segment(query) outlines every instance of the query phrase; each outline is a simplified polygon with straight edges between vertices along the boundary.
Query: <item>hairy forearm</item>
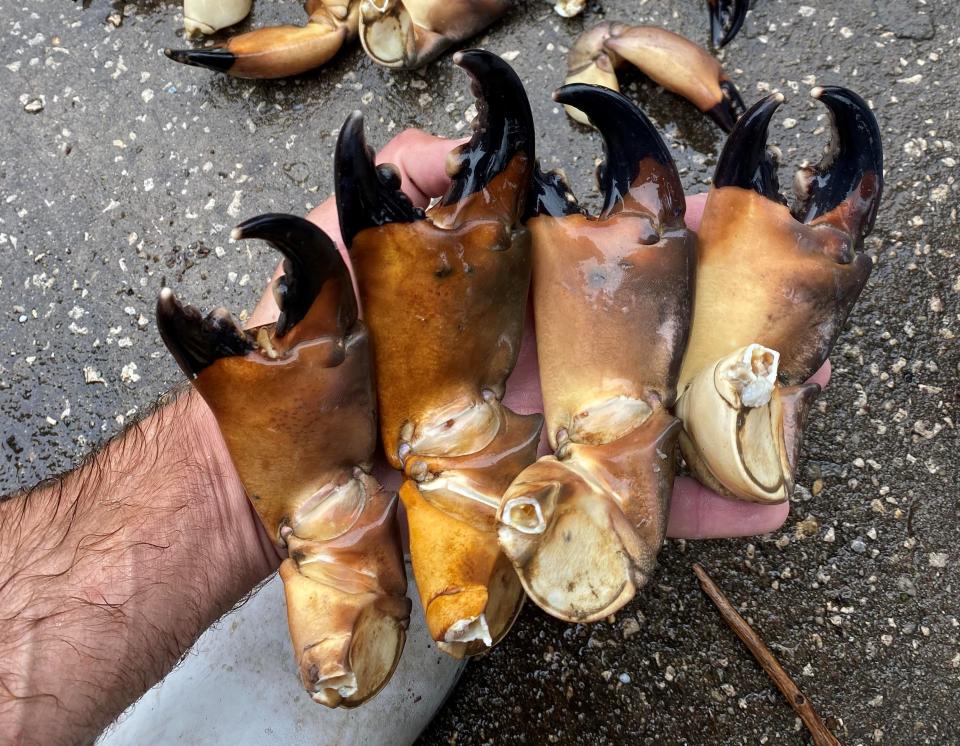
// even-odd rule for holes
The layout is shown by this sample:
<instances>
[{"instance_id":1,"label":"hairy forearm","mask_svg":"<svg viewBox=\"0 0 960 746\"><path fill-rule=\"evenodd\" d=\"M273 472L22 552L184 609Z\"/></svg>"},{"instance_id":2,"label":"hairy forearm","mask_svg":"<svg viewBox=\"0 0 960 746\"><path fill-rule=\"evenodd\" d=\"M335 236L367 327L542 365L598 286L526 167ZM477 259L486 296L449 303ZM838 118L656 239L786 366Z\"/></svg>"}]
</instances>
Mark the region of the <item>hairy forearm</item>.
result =
<instances>
[{"instance_id":1,"label":"hairy forearm","mask_svg":"<svg viewBox=\"0 0 960 746\"><path fill-rule=\"evenodd\" d=\"M18 743L82 743L91 741L119 712L165 675L205 628L229 609L276 566L277 557L251 513L212 417L198 395L189 392L166 404L114 440L81 467L31 491L0 502L0 741Z\"/></svg>"}]
</instances>

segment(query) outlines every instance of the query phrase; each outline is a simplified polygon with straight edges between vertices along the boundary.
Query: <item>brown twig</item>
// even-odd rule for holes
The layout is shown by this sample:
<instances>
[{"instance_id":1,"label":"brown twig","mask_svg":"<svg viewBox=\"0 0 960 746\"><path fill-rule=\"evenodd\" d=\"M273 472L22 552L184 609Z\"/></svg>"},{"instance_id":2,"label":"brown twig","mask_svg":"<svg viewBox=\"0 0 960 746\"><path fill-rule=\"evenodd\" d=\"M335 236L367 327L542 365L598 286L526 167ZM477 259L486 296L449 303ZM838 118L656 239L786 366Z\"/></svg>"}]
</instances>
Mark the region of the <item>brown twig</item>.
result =
<instances>
[{"instance_id":1,"label":"brown twig","mask_svg":"<svg viewBox=\"0 0 960 746\"><path fill-rule=\"evenodd\" d=\"M840 742L825 725L813 707L809 699L803 694L760 637L737 611L700 564L694 563L693 568L705 593L715 605L723 619L741 640L788 701L791 706L801 719L811 735L815 746L840 746Z\"/></svg>"}]
</instances>

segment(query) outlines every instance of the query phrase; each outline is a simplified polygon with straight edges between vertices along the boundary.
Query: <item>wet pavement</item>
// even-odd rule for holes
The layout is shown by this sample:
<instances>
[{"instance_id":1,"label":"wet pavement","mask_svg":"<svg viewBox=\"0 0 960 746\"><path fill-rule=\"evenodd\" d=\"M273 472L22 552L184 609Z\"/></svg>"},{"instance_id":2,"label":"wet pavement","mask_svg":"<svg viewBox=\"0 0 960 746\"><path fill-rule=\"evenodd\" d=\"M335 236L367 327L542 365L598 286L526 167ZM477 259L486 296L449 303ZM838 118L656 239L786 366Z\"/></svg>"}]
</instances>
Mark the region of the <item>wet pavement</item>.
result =
<instances>
[{"instance_id":1,"label":"wet pavement","mask_svg":"<svg viewBox=\"0 0 960 746\"><path fill-rule=\"evenodd\" d=\"M825 142L826 111L807 95L815 84L843 84L872 102L884 134L887 186L875 231L866 244L877 266L833 354L834 379L813 413L791 518L780 533L748 540L668 542L652 585L613 619L589 627L561 624L529 606L506 642L470 669L423 739L424 744L537 743L802 744L806 737L799 722L698 590L689 566L701 561L760 632L846 744L951 744L960 742L956 711L960 681L960 578L957 416L960 170L960 15L950 0L757 1L739 37L723 52L722 62L748 102L773 89L788 97L771 131L786 161L780 181L789 186L794 165L817 158ZM394 74L375 66L354 48L321 74L283 82L238 81L170 63L160 50L178 43L178 4L0 0L0 325L0 494L66 468L181 378L155 331L152 310L158 288L168 281L198 306L251 309L276 259L268 251L230 241L228 229L242 218L272 210L304 212L332 191L332 151L338 127L351 109L363 108L375 146L409 125L452 136L466 132L473 102L448 56L420 72ZM562 82L567 47L581 29L604 18L662 25L705 42L707 13L699 0L590 2L584 20L561 20L545 2L527 2L475 42L510 59L528 87L538 128L538 148L547 166L564 165L578 193L596 200L591 171L600 147L597 137L567 120L547 94ZM635 75L626 91L644 106L669 141L688 190L705 190L722 141L721 132L684 102ZM252 25L302 17L296 2L257 0Z\"/></svg>"}]
</instances>

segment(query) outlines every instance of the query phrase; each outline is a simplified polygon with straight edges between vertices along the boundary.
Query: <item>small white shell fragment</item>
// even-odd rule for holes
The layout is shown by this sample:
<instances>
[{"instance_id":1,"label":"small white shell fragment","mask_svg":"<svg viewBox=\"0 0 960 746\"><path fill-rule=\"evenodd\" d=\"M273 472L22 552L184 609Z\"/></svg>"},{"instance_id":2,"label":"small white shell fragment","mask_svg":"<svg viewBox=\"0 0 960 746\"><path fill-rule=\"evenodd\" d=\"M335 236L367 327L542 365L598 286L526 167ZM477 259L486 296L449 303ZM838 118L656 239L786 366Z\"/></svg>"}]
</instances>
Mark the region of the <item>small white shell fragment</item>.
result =
<instances>
[{"instance_id":1,"label":"small white shell fragment","mask_svg":"<svg viewBox=\"0 0 960 746\"><path fill-rule=\"evenodd\" d=\"M482 639L487 647L491 647L493 642L484 613L477 617L459 620L450 625L445 635L444 641L448 643L465 643Z\"/></svg>"},{"instance_id":2,"label":"small white shell fragment","mask_svg":"<svg viewBox=\"0 0 960 746\"><path fill-rule=\"evenodd\" d=\"M86 384L100 383L107 386L107 382L97 370L91 366L85 366L83 369L84 380Z\"/></svg>"},{"instance_id":3,"label":"small white shell fragment","mask_svg":"<svg viewBox=\"0 0 960 746\"><path fill-rule=\"evenodd\" d=\"M554 6L555 12L561 16L567 18L571 18L580 14L585 9L585 0L557 0Z\"/></svg>"},{"instance_id":4,"label":"small white shell fragment","mask_svg":"<svg viewBox=\"0 0 960 746\"><path fill-rule=\"evenodd\" d=\"M739 391L740 400L743 406L753 408L768 404L775 385L779 360L779 352L755 343L744 348L742 359L728 370L727 376Z\"/></svg>"},{"instance_id":5,"label":"small white shell fragment","mask_svg":"<svg viewBox=\"0 0 960 746\"><path fill-rule=\"evenodd\" d=\"M187 37L212 34L219 30L235 24L243 20L251 10L252 0L184 0L184 29Z\"/></svg>"}]
</instances>

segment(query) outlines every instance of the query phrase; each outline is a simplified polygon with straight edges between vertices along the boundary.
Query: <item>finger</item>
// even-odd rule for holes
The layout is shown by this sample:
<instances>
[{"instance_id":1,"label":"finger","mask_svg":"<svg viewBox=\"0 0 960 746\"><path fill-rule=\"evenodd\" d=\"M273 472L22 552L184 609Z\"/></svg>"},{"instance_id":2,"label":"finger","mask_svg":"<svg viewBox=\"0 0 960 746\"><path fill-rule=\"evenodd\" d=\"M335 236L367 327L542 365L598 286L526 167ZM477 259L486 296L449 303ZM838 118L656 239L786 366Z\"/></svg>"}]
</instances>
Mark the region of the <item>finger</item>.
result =
<instances>
[{"instance_id":1,"label":"finger","mask_svg":"<svg viewBox=\"0 0 960 746\"><path fill-rule=\"evenodd\" d=\"M690 477L677 477L674 484L667 534L670 538L688 538L697 539L735 537L769 533L781 527L789 514L789 502L771 505L764 505L727 499L707 489Z\"/></svg>"},{"instance_id":2,"label":"finger","mask_svg":"<svg viewBox=\"0 0 960 746\"><path fill-rule=\"evenodd\" d=\"M450 178L446 172L446 159L451 150L467 139L453 140L437 137L415 129L407 129L395 137L381 150L376 159L377 164L391 163L399 169L402 179L401 188L418 207L426 207L431 198L442 196L450 185Z\"/></svg>"},{"instance_id":3,"label":"finger","mask_svg":"<svg viewBox=\"0 0 960 746\"><path fill-rule=\"evenodd\" d=\"M707 196L706 192L702 193L686 196L686 202L685 221L688 228L695 231L699 229Z\"/></svg>"},{"instance_id":4,"label":"finger","mask_svg":"<svg viewBox=\"0 0 960 746\"><path fill-rule=\"evenodd\" d=\"M528 305L524 325L524 331L516 364L506 383L506 391L503 401L504 405L520 414L543 413L544 408L540 383L539 368L536 347L536 340L531 301ZM543 428L537 456L544 455L551 452L547 438L546 428Z\"/></svg>"},{"instance_id":5,"label":"finger","mask_svg":"<svg viewBox=\"0 0 960 746\"><path fill-rule=\"evenodd\" d=\"M342 242L335 200L332 196L314 208L307 214L306 219L314 223L326 233L337 245L342 250L345 248Z\"/></svg>"},{"instance_id":6,"label":"finger","mask_svg":"<svg viewBox=\"0 0 960 746\"><path fill-rule=\"evenodd\" d=\"M832 374L832 366L828 358L817 371L808 379L808 383L815 383L820 384L821 388L825 388L829 382Z\"/></svg>"}]
</instances>

